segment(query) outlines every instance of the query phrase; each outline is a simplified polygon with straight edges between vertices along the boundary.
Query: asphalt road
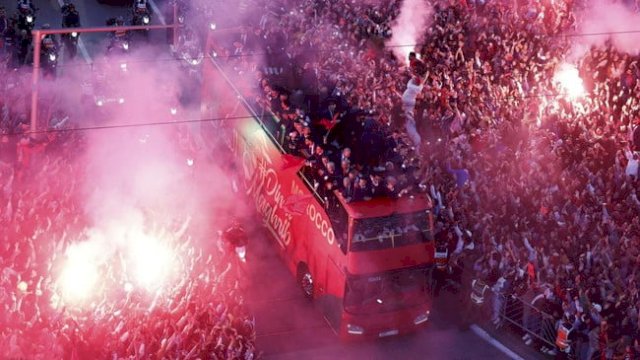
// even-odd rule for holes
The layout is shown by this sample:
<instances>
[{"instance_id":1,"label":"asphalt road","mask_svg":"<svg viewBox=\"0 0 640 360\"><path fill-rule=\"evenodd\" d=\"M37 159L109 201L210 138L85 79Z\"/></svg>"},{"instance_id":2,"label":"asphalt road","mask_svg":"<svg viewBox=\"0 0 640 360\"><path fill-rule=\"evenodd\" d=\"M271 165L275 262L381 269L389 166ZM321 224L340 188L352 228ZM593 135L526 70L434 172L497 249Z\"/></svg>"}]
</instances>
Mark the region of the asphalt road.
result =
<instances>
[{"instance_id":1,"label":"asphalt road","mask_svg":"<svg viewBox=\"0 0 640 360\"><path fill-rule=\"evenodd\" d=\"M249 246L248 259L251 269L252 281L249 303L256 315L257 336L257 346L263 353L265 359L273 360L316 359L455 359L460 360L471 359L510 359L506 355L483 340L471 331L461 331L454 319L456 309L452 307L450 299L439 298L434 305L431 323L423 330L411 335L374 341L354 343L341 343L312 303L306 300L297 286L294 279L276 253L275 246L265 235L255 238Z\"/></svg>"},{"instance_id":2,"label":"asphalt road","mask_svg":"<svg viewBox=\"0 0 640 360\"><path fill-rule=\"evenodd\" d=\"M60 53L59 71L65 72L72 71L86 71L84 67L94 62L103 60L108 42L108 33L88 33L81 35L77 58L73 61L64 58L64 54ZM73 0L72 2L79 11L82 27L104 27L108 18L123 16L127 24L130 19L130 6L113 6L101 4L94 0ZM33 0L34 4L37 9L35 23L37 29L48 23L52 29L61 28L62 17L61 12L61 6L64 0ZM141 37L132 37L131 46L131 62L144 62L157 60L172 61L173 58L168 51L168 46L155 47L150 51L136 52L148 42ZM154 2L155 7L151 19L151 24L158 25L172 22L172 19L166 19L163 10L166 2ZM149 43L167 45L167 30L154 30L149 32ZM4 6L8 15L16 14L16 1L6 0L0 0L0 5Z\"/></svg>"}]
</instances>

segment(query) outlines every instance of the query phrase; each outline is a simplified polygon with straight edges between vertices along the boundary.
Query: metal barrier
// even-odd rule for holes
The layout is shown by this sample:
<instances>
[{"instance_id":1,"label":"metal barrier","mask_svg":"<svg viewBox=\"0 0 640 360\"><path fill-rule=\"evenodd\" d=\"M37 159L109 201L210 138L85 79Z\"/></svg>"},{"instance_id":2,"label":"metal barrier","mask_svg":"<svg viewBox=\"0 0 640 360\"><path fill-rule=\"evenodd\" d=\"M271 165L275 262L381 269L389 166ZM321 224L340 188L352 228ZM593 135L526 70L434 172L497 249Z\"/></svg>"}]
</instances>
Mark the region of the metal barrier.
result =
<instances>
[{"instance_id":1,"label":"metal barrier","mask_svg":"<svg viewBox=\"0 0 640 360\"><path fill-rule=\"evenodd\" d=\"M558 319L532 305L531 302L512 295L506 295L489 290L486 294L485 299L481 304L474 304L479 308L477 313L483 318L484 322L489 318L494 320L493 324L499 327L513 331L519 336L528 335L532 343L536 344L538 348L545 347L559 352L555 344L557 332L556 329L556 323ZM569 353L566 358L582 360L583 359L597 360L604 359L619 359L611 354L607 353L605 357L602 357L601 349L582 349L583 354L578 354L581 350L575 347L581 344L571 344ZM470 296L470 293L464 292L464 296ZM588 346L588 342L581 345Z\"/></svg>"},{"instance_id":2,"label":"metal barrier","mask_svg":"<svg viewBox=\"0 0 640 360\"><path fill-rule=\"evenodd\" d=\"M486 328L494 325L506 332L511 332L524 339L526 334L531 340L530 344L535 344L537 349L545 347L556 352L560 352L555 343L557 335L556 324L558 320L551 315L543 311L532 304L532 298L528 300L517 296L494 291L490 286L495 284L486 284L487 288L483 291L484 286L483 282L475 282L471 264L476 260L470 257L460 264L456 262L448 262L451 267L448 278L439 280L440 284L431 284L440 287L440 291L446 290L463 297L472 307L467 315L473 317L473 321ZM599 343L596 348L591 348L588 340L578 340L570 345L570 350L568 354L563 354L563 359L590 360L627 360L624 354L615 353L611 347L601 348ZM471 295L475 290L475 296Z\"/></svg>"},{"instance_id":3,"label":"metal barrier","mask_svg":"<svg viewBox=\"0 0 640 360\"><path fill-rule=\"evenodd\" d=\"M542 311L523 299L513 296L506 296L502 294L492 293L494 296L494 302L500 302L501 306L500 316L504 322L509 324L519 329L524 333L529 334L533 341L538 341L542 345L552 349L555 349L556 331L555 326L556 320L553 316Z\"/></svg>"}]
</instances>

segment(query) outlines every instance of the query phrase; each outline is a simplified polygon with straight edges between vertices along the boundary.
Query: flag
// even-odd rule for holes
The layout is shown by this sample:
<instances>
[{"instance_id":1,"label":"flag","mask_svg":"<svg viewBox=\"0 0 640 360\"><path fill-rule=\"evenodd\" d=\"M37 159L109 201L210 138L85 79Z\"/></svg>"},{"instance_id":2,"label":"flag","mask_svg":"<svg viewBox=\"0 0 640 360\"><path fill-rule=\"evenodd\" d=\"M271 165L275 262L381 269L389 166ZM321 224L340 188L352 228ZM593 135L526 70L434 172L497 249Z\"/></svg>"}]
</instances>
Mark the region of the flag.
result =
<instances>
[{"instance_id":1,"label":"flag","mask_svg":"<svg viewBox=\"0 0 640 360\"><path fill-rule=\"evenodd\" d=\"M303 164L305 160L304 158L299 157L289 154L285 154L283 155L282 156L282 163L280 171L281 170L286 170L292 168L296 168Z\"/></svg>"},{"instance_id":2,"label":"flag","mask_svg":"<svg viewBox=\"0 0 640 360\"><path fill-rule=\"evenodd\" d=\"M320 125L321 125L328 130L330 130L335 126L336 122L329 119L324 118L319 121Z\"/></svg>"},{"instance_id":3,"label":"flag","mask_svg":"<svg viewBox=\"0 0 640 360\"><path fill-rule=\"evenodd\" d=\"M285 201L284 206L284 210L295 215L303 215L305 211L308 200L312 198L312 194L292 194L287 197Z\"/></svg>"},{"instance_id":4,"label":"flag","mask_svg":"<svg viewBox=\"0 0 640 360\"><path fill-rule=\"evenodd\" d=\"M536 280L536 276L535 267L533 263L532 262L528 262L526 268L527 268L527 272L530 279L531 283L534 283Z\"/></svg>"}]
</instances>

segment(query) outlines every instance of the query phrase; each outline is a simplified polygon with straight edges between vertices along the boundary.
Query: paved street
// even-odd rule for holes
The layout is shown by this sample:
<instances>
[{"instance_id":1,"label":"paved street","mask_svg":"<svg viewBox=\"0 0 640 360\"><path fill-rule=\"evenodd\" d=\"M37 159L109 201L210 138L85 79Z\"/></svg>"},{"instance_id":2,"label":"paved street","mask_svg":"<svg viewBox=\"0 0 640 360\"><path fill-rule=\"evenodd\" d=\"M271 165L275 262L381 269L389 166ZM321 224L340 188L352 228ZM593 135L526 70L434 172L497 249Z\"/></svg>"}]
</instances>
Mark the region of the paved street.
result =
<instances>
[{"instance_id":1,"label":"paved street","mask_svg":"<svg viewBox=\"0 0 640 360\"><path fill-rule=\"evenodd\" d=\"M101 27L106 26L106 20L114 17L123 16L126 22L130 17L130 6L113 6L101 4L94 0L77 0L72 2L79 11L81 24L85 27ZM58 70L65 72L71 67L78 69L99 59L105 54L107 45L107 33L101 33L81 34L77 61L72 63L62 55ZM44 24L48 24L53 28L60 28L62 19L60 8L64 0L35 0L34 4L38 10L36 14L36 28L40 28ZM142 54L136 54L136 50L140 48L139 44L144 44L145 40L133 38L131 46L132 54L132 63L138 62L143 63L147 61L169 61L173 59L163 46L161 51L146 52ZM165 30L150 31L150 42L156 44L166 44L167 35ZM16 1L1 0L0 5L4 6L8 15L16 14ZM164 16L154 11L151 20L151 24L161 24L165 22L171 23L173 19L165 19ZM155 8L159 9L165 7L164 3L159 2Z\"/></svg>"},{"instance_id":2,"label":"paved street","mask_svg":"<svg viewBox=\"0 0 640 360\"><path fill-rule=\"evenodd\" d=\"M257 237L250 247L249 261L252 267L253 282L250 303L256 313L258 339L257 344L259 349L263 351L266 359L274 360L315 359L493 359L508 359L508 357L470 331L460 331L452 315L455 310L445 299L440 299L435 306L433 320L426 329L415 334L403 337L386 339L381 341L344 344L340 342L323 318L319 311L313 308L313 304L304 299L292 276L285 267L283 262L275 252L275 247L268 243L269 239Z\"/></svg>"}]
</instances>

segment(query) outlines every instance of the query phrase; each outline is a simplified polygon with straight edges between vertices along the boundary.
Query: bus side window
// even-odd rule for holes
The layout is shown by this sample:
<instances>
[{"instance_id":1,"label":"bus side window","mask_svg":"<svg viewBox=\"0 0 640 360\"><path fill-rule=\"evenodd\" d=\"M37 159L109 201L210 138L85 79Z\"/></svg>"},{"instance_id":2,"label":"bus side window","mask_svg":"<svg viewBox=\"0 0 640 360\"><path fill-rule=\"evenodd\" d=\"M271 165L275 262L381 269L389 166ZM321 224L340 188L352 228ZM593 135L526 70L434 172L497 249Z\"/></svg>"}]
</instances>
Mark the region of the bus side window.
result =
<instances>
[{"instance_id":1,"label":"bus side window","mask_svg":"<svg viewBox=\"0 0 640 360\"><path fill-rule=\"evenodd\" d=\"M348 215L333 191L322 187L315 186L315 181L310 181L312 178L308 167L303 167L298 171L298 175L303 181L306 187L311 191L327 213L339 247L345 255L347 251L348 237Z\"/></svg>"},{"instance_id":2,"label":"bus side window","mask_svg":"<svg viewBox=\"0 0 640 360\"><path fill-rule=\"evenodd\" d=\"M333 192L327 194L325 205L327 212L331 221L335 234L338 246L345 255L347 251L348 225L348 215Z\"/></svg>"},{"instance_id":3,"label":"bus side window","mask_svg":"<svg viewBox=\"0 0 640 360\"><path fill-rule=\"evenodd\" d=\"M348 241L347 243L346 238L339 237L338 240L339 247L341 251L345 254L347 253L347 247Z\"/></svg>"},{"instance_id":4,"label":"bus side window","mask_svg":"<svg viewBox=\"0 0 640 360\"><path fill-rule=\"evenodd\" d=\"M270 110L264 107L257 103L253 103L255 109L258 109L259 113L257 116L264 129L270 134L273 140L282 146L284 133L284 126L281 122L279 118Z\"/></svg>"}]
</instances>

